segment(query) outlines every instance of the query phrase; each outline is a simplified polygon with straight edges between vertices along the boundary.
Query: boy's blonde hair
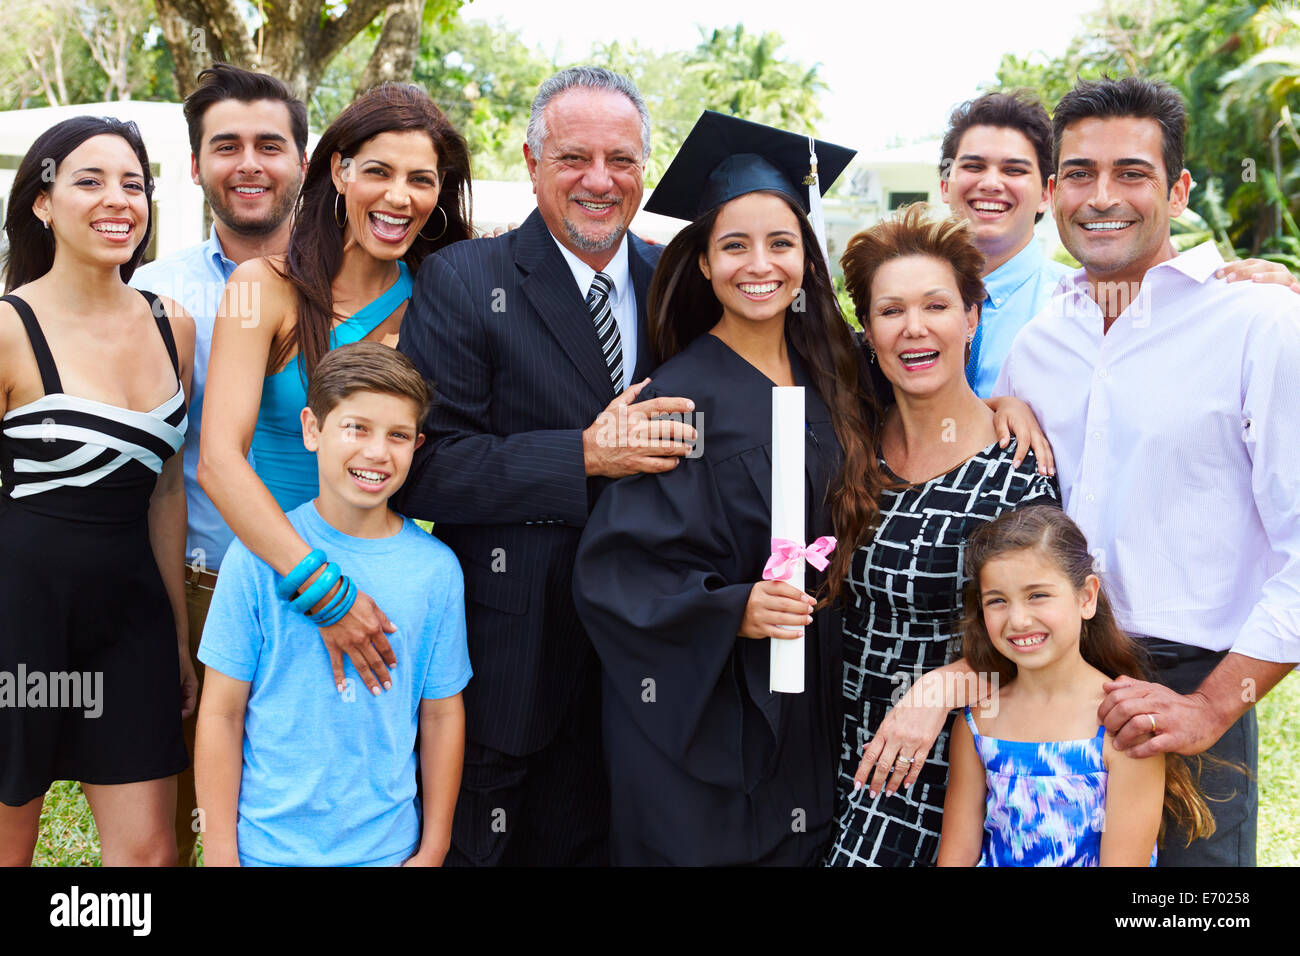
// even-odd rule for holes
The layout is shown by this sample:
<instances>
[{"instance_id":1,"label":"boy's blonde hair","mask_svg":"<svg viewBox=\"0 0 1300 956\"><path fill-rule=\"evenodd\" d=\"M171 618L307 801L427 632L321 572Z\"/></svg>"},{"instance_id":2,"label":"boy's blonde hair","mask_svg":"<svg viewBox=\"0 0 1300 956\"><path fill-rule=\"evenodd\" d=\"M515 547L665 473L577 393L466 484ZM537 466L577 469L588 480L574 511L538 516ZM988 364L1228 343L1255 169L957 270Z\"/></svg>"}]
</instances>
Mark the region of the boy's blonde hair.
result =
<instances>
[{"instance_id":1,"label":"boy's blonde hair","mask_svg":"<svg viewBox=\"0 0 1300 956\"><path fill-rule=\"evenodd\" d=\"M307 404L319 424L344 399L359 390L399 396L409 399L415 404L417 413L416 427L421 429L431 404L431 388L405 354L377 342L363 341L336 348L327 353L317 365L311 377L307 392Z\"/></svg>"}]
</instances>

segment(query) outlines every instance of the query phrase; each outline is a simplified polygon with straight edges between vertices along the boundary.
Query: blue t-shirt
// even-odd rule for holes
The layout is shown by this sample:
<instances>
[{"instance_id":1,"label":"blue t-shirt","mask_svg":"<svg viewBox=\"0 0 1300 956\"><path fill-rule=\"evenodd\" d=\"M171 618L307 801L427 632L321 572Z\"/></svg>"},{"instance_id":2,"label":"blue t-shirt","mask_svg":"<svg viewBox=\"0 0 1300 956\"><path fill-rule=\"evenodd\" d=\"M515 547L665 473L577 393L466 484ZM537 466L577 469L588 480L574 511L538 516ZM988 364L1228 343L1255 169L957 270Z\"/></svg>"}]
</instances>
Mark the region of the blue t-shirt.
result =
<instances>
[{"instance_id":1,"label":"blue t-shirt","mask_svg":"<svg viewBox=\"0 0 1300 956\"><path fill-rule=\"evenodd\" d=\"M275 593L277 574L236 540L223 561L198 653L199 660L231 678L251 682L245 718L237 833L241 865L397 865L416 851L421 833L416 798L416 736L420 700L445 698L460 693L471 677L466 640L463 576L452 550L406 518L399 533L383 539L359 539L344 534L323 521L311 500L289 513L289 521L310 545L321 548L361 590L370 595L398 629L387 637L396 657L392 689L373 697L345 657L346 693L339 694L332 680L328 655L317 628Z\"/></svg>"}]
</instances>

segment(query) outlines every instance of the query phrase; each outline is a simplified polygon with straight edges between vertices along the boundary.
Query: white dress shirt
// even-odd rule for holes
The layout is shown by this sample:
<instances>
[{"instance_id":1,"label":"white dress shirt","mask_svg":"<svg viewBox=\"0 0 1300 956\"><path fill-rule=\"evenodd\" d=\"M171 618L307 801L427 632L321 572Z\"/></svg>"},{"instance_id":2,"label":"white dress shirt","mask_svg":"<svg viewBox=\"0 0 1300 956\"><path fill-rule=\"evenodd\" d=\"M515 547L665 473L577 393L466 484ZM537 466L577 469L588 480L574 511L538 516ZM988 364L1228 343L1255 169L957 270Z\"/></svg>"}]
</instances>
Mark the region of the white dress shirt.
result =
<instances>
[{"instance_id":1,"label":"white dress shirt","mask_svg":"<svg viewBox=\"0 0 1300 956\"><path fill-rule=\"evenodd\" d=\"M618 326L623 360L623 390L630 386L637 361L637 302L630 278L628 255L628 238L624 235L614 256L602 271L612 282L611 303L612 312ZM581 296L585 299L589 291L596 272L556 239L556 243L569 265Z\"/></svg>"},{"instance_id":2,"label":"white dress shirt","mask_svg":"<svg viewBox=\"0 0 1300 956\"><path fill-rule=\"evenodd\" d=\"M1120 624L1126 631L1273 662L1300 662L1300 298L1281 285L1223 282L1212 277L1224 261L1209 241L1147 271L1137 297L1104 334L1103 313L1088 294L1084 270L1068 275L1049 304L1016 338L993 393L1014 396L1029 403L1052 444L1066 511L1083 529Z\"/></svg>"}]
</instances>

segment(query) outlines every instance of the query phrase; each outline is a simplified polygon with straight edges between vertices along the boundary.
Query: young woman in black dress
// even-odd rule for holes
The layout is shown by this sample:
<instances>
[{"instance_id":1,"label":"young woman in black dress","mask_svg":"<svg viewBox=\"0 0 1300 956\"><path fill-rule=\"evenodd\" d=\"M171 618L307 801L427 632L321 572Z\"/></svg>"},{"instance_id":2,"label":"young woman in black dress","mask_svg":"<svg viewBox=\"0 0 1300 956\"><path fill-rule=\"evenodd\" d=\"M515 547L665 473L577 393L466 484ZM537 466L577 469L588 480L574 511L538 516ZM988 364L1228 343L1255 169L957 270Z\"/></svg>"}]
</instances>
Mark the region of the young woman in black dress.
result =
<instances>
[{"instance_id":1,"label":"young woman in black dress","mask_svg":"<svg viewBox=\"0 0 1300 956\"><path fill-rule=\"evenodd\" d=\"M807 543L823 535L860 536L875 514L874 407L865 390L865 367L832 293L827 266L805 211L809 191L797 185L809 171L809 138L706 113L664 177L648 209L684 218L698 217L669 244L657 268L650 293L651 339L661 364L640 396L673 395L693 399L699 453L664 473L626 477L605 490L591 515L578 551L574 579L576 606L603 664L603 729L611 792L611 862L620 865L813 865L822 859L832 819L839 672L839 615L788 583L761 579L771 550L772 386L804 385L806 402L805 487ZM805 690L798 695L769 690L769 639L787 639L805 624ZM826 577L808 567L807 592L825 595L824 583L844 580L848 562L836 551ZM829 185L852 153L818 143L823 186Z\"/></svg>"},{"instance_id":2,"label":"young woman in black dress","mask_svg":"<svg viewBox=\"0 0 1300 956\"><path fill-rule=\"evenodd\" d=\"M186 521L181 461L194 336L192 319L174 303L126 286L143 257L151 227L149 161L137 128L111 119L80 117L61 122L37 139L17 170L5 225L10 250L0 311L0 698L0 865L28 865L33 857L44 794L55 779L78 780L98 826L103 865L175 865L175 777L187 764L180 719L194 707L196 681L189 658L182 577Z\"/></svg>"}]
</instances>

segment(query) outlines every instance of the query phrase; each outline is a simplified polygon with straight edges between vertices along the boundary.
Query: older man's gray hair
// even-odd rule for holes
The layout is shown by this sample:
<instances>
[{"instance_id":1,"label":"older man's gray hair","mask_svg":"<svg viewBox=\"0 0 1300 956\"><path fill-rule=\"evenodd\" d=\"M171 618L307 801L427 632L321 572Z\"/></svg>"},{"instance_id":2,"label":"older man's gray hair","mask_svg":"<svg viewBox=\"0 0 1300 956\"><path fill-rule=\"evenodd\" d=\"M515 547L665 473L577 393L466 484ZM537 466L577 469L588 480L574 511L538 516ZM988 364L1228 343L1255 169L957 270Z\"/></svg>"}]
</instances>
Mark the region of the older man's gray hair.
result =
<instances>
[{"instance_id":1,"label":"older man's gray hair","mask_svg":"<svg viewBox=\"0 0 1300 956\"><path fill-rule=\"evenodd\" d=\"M650 152L650 117L643 98L634 83L625 76L601 67L583 66L562 70L542 83L532 104L526 138L530 151L534 157L541 157L544 143L548 133L544 116L545 107L558 95L574 88L606 90L623 94L632 102L640 115L643 153L642 162L648 159Z\"/></svg>"}]
</instances>

